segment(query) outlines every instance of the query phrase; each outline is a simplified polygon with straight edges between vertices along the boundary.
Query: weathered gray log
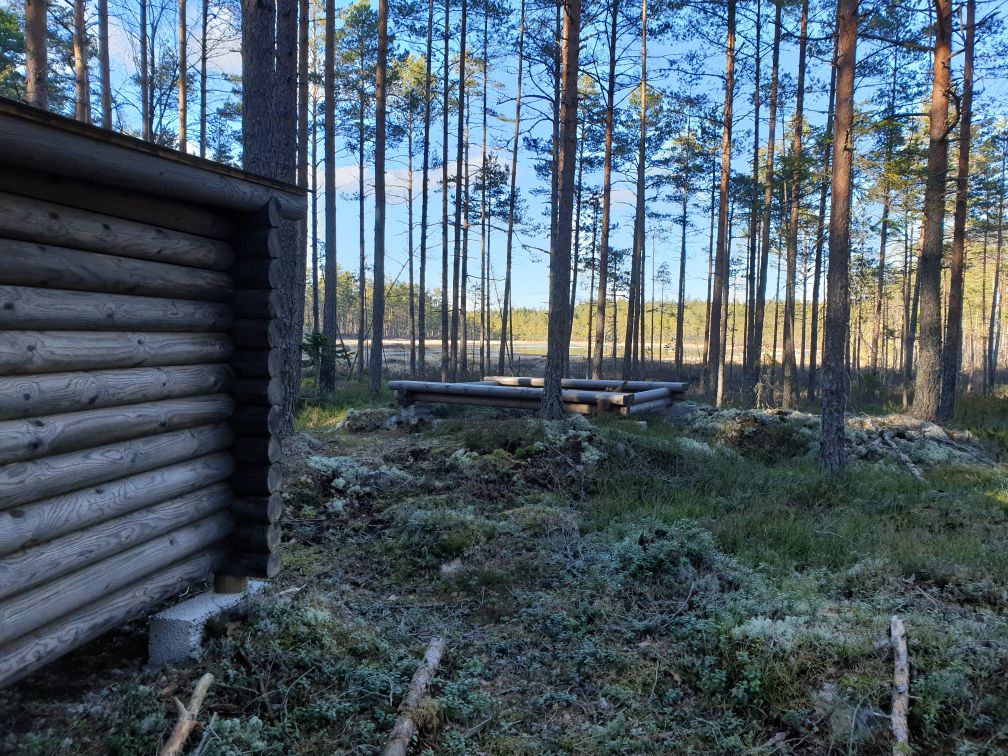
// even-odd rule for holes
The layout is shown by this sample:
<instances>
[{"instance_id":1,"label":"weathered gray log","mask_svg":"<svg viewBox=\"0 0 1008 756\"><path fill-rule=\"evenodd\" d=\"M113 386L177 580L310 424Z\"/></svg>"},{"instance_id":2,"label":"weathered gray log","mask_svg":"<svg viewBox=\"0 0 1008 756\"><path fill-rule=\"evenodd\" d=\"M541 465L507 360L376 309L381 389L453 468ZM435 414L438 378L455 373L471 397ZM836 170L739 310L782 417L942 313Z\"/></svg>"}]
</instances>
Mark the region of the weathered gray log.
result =
<instances>
[{"instance_id":1,"label":"weathered gray log","mask_svg":"<svg viewBox=\"0 0 1008 756\"><path fill-rule=\"evenodd\" d=\"M49 498L174 464L227 449L234 439L229 424L222 423L152 436L71 453L0 467L0 510L6 509Z\"/></svg>"},{"instance_id":2,"label":"weathered gray log","mask_svg":"<svg viewBox=\"0 0 1008 756\"><path fill-rule=\"evenodd\" d=\"M235 442L230 452L238 464L258 464L275 463L279 461L282 453L281 443L277 437L264 435L260 436L243 435L236 438Z\"/></svg>"},{"instance_id":3,"label":"weathered gray log","mask_svg":"<svg viewBox=\"0 0 1008 756\"><path fill-rule=\"evenodd\" d=\"M688 383L682 382L648 381L625 381L617 379L589 379L563 378L561 384L562 388L627 392L634 392L647 390L655 388L668 388L675 392L684 392L688 387ZM537 377L509 376L485 376L482 381L504 386L537 387L543 387L545 379Z\"/></svg>"},{"instance_id":4,"label":"weathered gray log","mask_svg":"<svg viewBox=\"0 0 1008 756\"><path fill-rule=\"evenodd\" d=\"M225 242L167 229L22 196L0 192L0 236L47 245L65 246L125 257L218 270L228 269L236 256L230 245Z\"/></svg>"},{"instance_id":5,"label":"weathered gray log","mask_svg":"<svg viewBox=\"0 0 1008 756\"><path fill-rule=\"evenodd\" d=\"M523 387L501 386L485 383L449 383L418 381L391 381L388 386L394 390L401 390L413 393L456 395L490 398L512 399L542 401L544 389L540 387ZM577 403L594 404L604 392L588 390L584 391L566 389L561 392L564 403ZM631 404L630 393L606 393L605 399L613 404Z\"/></svg>"},{"instance_id":6,"label":"weathered gray log","mask_svg":"<svg viewBox=\"0 0 1008 756\"><path fill-rule=\"evenodd\" d=\"M28 419L0 422L0 464L19 462L181 429L222 422L232 415L234 404L230 396L223 393L209 396L175 399L109 408L42 416Z\"/></svg>"},{"instance_id":7,"label":"weathered gray log","mask_svg":"<svg viewBox=\"0 0 1008 756\"><path fill-rule=\"evenodd\" d=\"M230 308L227 304L183 299L172 299L0 285L0 328L12 330L83 330L181 332L228 332L233 324Z\"/></svg>"},{"instance_id":8,"label":"weathered gray log","mask_svg":"<svg viewBox=\"0 0 1008 756\"><path fill-rule=\"evenodd\" d=\"M282 498L280 494L274 494L267 496L236 498L231 507L231 511L237 520L244 520L263 523L270 523L278 521L282 512Z\"/></svg>"},{"instance_id":9,"label":"weathered gray log","mask_svg":"<svg viewBox=\"0 0 1008 756\"><path fill-rule=\"evenodd\" d=\"M230 506L233 496L229 485L222 483L206 489L135 511L125 515L0 558L0 599L19 593L108 557L226 509Z\"/></svg>"},{"instance_id":10,"label":"weathered gray log","mask_svg":"<svg viewBox=\"0 0 1008 756\"><path fill-rule=\"evenodd\" d=\"M620 408L622 414L637 414L652 411L657 411L669 407L674 401L670 398L663 398L634 404L624 408Z\"/></svg>"},{"instance_id":11,"label":"weathered gray log","mask_svg":"<svg viewBox=\"0 0 1008 756\"><path fill-rule=\"evenodd\" d=\"M457 404L473 406L482 406L506 409L521 409L537 411L541 408L541 400L519 399L447 394L417 392L406 392L406 403L420 402L434 404ZM569 402L565 400L564 405L568 411L586 415L594 414L597 405L577 402Z\"/></svg>"},{"instance_id":12,"label":"weathered gray log","mask_svg":"<svg viewBox=\"0 0 1008 756\"><path fill-rule=\"evenodd\" d=\"M189 584L204 578L226 561L227 549L214 547L199 551L165 568L144 576L122 589L106 594L86 606L64 615L0 648L0 685L10 683L27 675L56 658L143 613L171 596L181 593Z\"/></svg>"},{"instance_id":13,"label":"weathered gray log","mask_svg":"<svg viewBox=\"0 0 1008 756\"><path fill-rule=\"evenodd\" d=\"M237 404L241 406L270 406L283 403L283 387L280 378L246 378L234 381L231 392Z\"/></svg>"},{"instance_id":14,"label":"weathered gray log","mask_svg":"<svg viewBox=\"0 0 1008 756\"><path fill-rule=\"evenodd\" d=\"M265 319L279 317L283 314L283 305L281 301L282 296L280 291L268 289L240 289L235 292L231 301L231 307L236 318L261 318Z\"/></svg>"},{"instance_id":15,"label":"weathered gray log","mask_svg":"<svg viewBox=\"0 0 1008 756\"><path fill-rule=\"evenodd\" d=\"M285 357L283 349L245 349L236 351L230 363L236 375L241 378L251 378L262 377L269 378L280 375Z\"/></svg>"},{"instance_id":16,"label":"weathered gray log","mask_svg":"<svg viewBox=\"0 0 1008 756\"><path fill-rule=\"evenodd\" d=\"M239 261L231 267L230 272L236 289L278 289L283 283L283 267L281 261L269 259L271 260L251 260Z\"/></svg>"},{"instance_id":17,"label":"weathered gray log","mask_svg":"<svg viewBox=\"0 0 1008 756\"><path fill-rule=\"evenodd\" d=\"M282 474L278 465L237 465L231 481L237 494L244 496L266 496L277 492L282 484Z\"/></svg>"},{"instance_id":18,"label":"weathered gray log","mask_svg":"<svg viewBox=\"0 0 1008 756\"><path fill-rule=\"evenodd\" d=\"M159 297L177 297L184 293L185 297L192 300L225 302L232 296L233 288L230 276L223 272L127 258L67 248L0 239L0 283L25 286Z\"/></svg>"},{"instance_id":19,"label":"weathered gray log","mask_svg":"<svg viewBox=\"0 0 1008 756\"><path fill-rule=\"evenodd\" d=\"M908 650L905 624L899 616L892 616L890 624L890 641L893 652L894 662L893 689L891 699L891 726L894 738L893 752L894 756L901 756L910 752L908 714L910 699L910 680Z\"/></svg>"},{"instance_id":20,"label":"weathered gray log","mask_svg":"<svg viewBox=\"0 0 1008 756\"><path fill-rule=\"evenodd\" d=\"M229 453L216 453L130 476L11 509L0 510L0 555L4 555L70 534L160 503L184 496L227 480L234 471L234 461ZM265 503L260 506L247 505L237 515L252 520L260 508L265 511L269 508ZM278 517L281 503L278 496L275 509Z\"/></svg>"},{"instance_id":21,"label":"weathered gray log","mask_svg":"<svg viewBox=\"0 0 1008 756\"><path fill-rule=\"evenodd\" d=\"M407 756L410 744L417 728L415 717L420 704L426 693L441 661L445 646L444 638L435 638L430 641L425 652L423 663L416 670L406 694L398 709L398 715L382 756Z\"/></svg>"},{"instance_id":22,"label":"weathered gray log","mask_svg":"<svg viewBox=\"0 0 1008 756\"><path fill-rule=\"evenodd\" d=\"M236 410L231 419L232 426L237 436L246 435L260 435L279 434L282 425L283 411L279 405L268 407L247 407Z\"/></svg>"},{"instance_id":23,"label":"weathered gray log","mask_svg":"<svg viewBox=\"0 0 1008 756\"><path fill-rule=\"evenodd\" d=\"M281 529L278 523L266 524L255 522L248 522L236 521L235 529L231 537L232 545L244 552L263 553L275 551L280 546Z\"/></svg>"},{"instance_id":24,"label":"weathered gray log","mask_svg":"<svg viewBox=\"0 0 1008 756\"><path fill-rule=\"evenodd\" d=\"M284 336L280 321L273 319L239 319L234 322L230 332L234 344L239 348L262 348L267 346L272 348L282 346Z\"/></svg>"},{"instance_id":25,"label":"weathered gray log","mask_svg":"<svg viewBox=\"0 0 1008 756\"><path fill-rule=\"evenodd\" d=\"M236 576L272 578L279 572L281 563L280 555L276 552L266 553L256 553L245 552L231 554L226 564L218 571L222 574Z\"/></svg>"},{"instance_id":26,"label":"weathered gray log","mask_svg":"<svg viewBox=\"0 0 1008 756\"><path fill-rule=\"evenodd\" d=\"M238 261L251 259L260 260L267 258L275 259L280 257L282 250L282 242L279 228L270 226L262 228L245 230L237 235L237 240L235 244L235 249Z\"/></svg>"},{"instance_id":27,"label":"weathered gray log","mask_svg":"<svg viewBox=\"0 0 1008 756\"><path fill-rule=\"evenodd\" d=\"M152 225L168 228L218 240L230 240L237 234L237 228L230 214L204 206L131 190L127 191L74 178L54 175L8 165L0 173L0 191L21 195Z\"/></svg>"},{"instance_id":28,"label":"weathered gray log","mask_svg":"<svg viewBox=\"0 0 1008 756\"><path fill-rule=\"evenodd\" d=\"M673 396L673 392L667 387L658 387L658 388L636 391L630 395L627 403L632 405L648 403L647 402L669 400Z\"/></svg>"},{"instance_id":29,"label":"weathered gray log","mask_svg":"<svg viewBox=\"0 0 1008 756\"><path fill-rule=\"evenodd\" d=\"M5 420L69 412L84 407L95 409L167 399L230 392L232 384L232 372L226 364L127 369L99 372L77 372L5 377L0 378L0 420Z\"/></svg>"},{"instance_id":30,"label":"weathered gray log","mask_svg":"<svg viewBox=\"0 0 1008 756\"><path fill-rule=\"evenodd\" d=\"M233 531L233 520L228 513L217 513L99 561L70 574L16 595L0 602L0 641L1 645L130 584L138 577L155 572L193 553L219 543Z\"/></svg>"},{"instance_id":31,"label":"weathered gray log","mask_svg":"<svg viewBox=\"0 0 1008 756\"><path fill-rule=\"evenodd\" d=\"M210 334L118 332L8 331L0 331L0 374L17 375L85 370L99 370L144 367L204 364L227 362L234 351L229 337L223 334Z\"/></svg>"},{"instance_id":32,"label":"weathered gray log","mask_svg":"<svg viewBox=\"0 0 1008 756\"><path fill-rule=\"evenodd\" d=\"M303 190L196 158L121 134L88 126L7 101L0 102L0 164L21 166L58 175L87 176L92 181L126 190L146 192L157 186L158 195L189 202L247 212L259 210L275 197L280 203L284 217L294 220L304 217L307 201Z\"/></svg>"}]
</instances>

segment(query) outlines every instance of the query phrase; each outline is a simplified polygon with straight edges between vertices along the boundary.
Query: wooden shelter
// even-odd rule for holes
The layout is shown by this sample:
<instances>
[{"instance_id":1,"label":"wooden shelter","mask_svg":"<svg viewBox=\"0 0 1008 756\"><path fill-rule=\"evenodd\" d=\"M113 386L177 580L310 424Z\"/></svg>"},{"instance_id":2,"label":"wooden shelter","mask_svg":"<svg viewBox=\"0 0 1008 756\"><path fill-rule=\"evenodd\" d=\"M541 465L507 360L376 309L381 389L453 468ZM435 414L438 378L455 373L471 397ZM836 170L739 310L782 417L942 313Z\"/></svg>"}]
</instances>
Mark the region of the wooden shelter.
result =
<instances>
[{"instance_id":1,"label":"wooden shelter","mask_svg":"<svg viewBox=\"0 0 1008 756\"><path fill-rule=\"evenodd\" d=\"M301 190L0 99L0 411L0 684L16 679L214 573L238 578L273 575L278 568L277 428L284 304L278 290L281 221L303 219L307 202Z\"/></svg>"},{"instance_id":2,"label":"wooden shelter","mask_svg":"<svg viewBox=\"0 0 1008 756\"><path fill-rule=\"evenodd\" d=\"M393 381L388 385L397 392L400 403L405 406L418 403L461 404L505 408L538 410L541 406L544 390L544 379L529 377L493 376L484 378L482 382L452 383L417 381ZM600 380L565 378L561 383L563 403L568 411L585 415L604 414L608 413L626 416L643 412L660 410L683 398L687 384L678 382Z\"/></svg>"}]
</instances>

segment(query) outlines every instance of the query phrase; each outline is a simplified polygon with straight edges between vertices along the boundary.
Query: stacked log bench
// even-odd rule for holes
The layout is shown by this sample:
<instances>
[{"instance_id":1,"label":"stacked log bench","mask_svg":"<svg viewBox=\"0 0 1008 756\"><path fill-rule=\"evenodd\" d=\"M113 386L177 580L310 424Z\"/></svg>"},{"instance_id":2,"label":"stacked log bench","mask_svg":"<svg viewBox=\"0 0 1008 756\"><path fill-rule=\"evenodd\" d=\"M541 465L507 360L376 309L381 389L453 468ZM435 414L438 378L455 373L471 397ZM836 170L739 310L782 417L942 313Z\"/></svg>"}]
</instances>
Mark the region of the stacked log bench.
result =
<instances>
[{"instance_id":1,"label":"stacked log bench","mask_svg":"<svg viewBox=\"0 0 1008 756\"><path fill-rule=\"evenodd\" d=\"M277 264L280 220L303 217L305 199L298 190L0 100L0 315L0 686L16 679L213 574L233 587L249 577L270 577L278 567L277 441L280 322Z\"/></svg>"},{"instance_id":2,"label":"stacked log bench","mask_svg":"<svg viewBox=\"0 0 1008 756\"><path fill-rule=\"evenodd\" d=\"M416 381L394 381L389 383L403 406L420 403L435 404L459 404L505 408L538 410L541 406L544 390L544 378L491 376L480 382L464 383L451 383ZM585 415L614 414L625 416L662 409L683 398L687 384L678 382L599 380L564 378L561 383L563 403L568 411Z\"/></svg>"}]
</instances>

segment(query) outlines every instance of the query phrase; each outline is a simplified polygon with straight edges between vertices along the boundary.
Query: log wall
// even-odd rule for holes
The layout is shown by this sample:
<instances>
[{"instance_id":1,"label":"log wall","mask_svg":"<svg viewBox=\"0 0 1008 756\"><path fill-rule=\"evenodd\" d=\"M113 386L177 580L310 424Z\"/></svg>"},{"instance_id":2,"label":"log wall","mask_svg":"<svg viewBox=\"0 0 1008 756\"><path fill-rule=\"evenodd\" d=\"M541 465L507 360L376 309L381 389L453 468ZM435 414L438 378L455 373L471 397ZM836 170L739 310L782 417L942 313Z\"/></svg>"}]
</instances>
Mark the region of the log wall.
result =
<instances>
[{"instance_id":1,"label":"log wall","mask_svg":"<svg viewBox=\"0 0 1008 756\"><path fill-rule=\"evenodd\" d=\"M214 572L237 577L270 577L278 569L279 458L279 306L276 272L281 218L302 219L306 200L297 190L0 100L0 331L0 686L29 673L52 659L142 613Z\"/></svg>"}]
</instances>

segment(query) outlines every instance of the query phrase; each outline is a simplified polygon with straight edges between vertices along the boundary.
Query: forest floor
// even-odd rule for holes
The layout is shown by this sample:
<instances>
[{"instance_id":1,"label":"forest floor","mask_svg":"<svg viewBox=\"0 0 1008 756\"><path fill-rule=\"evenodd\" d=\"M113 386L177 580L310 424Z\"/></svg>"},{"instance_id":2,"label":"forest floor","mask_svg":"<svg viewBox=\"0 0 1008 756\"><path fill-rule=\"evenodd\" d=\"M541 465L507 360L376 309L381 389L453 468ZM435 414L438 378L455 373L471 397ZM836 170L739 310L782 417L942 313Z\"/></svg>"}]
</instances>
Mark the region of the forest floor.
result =
<instances>
[{"instance_id":1,"label":"forest floor","mask_svg":"<svg viewBox=\"0 0 1008 756\"><path fill-rule=\"evenodd\" d=\"M438 411L436 424L395 425L390 400L351 390L337 402L303 411L296 440L287 447L284 572L251 609L212 626L204 656L158 671L142 672L143 624L135 623L0 694L0 751L12 753L152 753L173 726L175 694L185 699L204 671L216 676L190 747L206 754L379 753L428 640L441 635L448 649L419 715L421 731L413 753L891 753L889 710L894 662L884 645L892 614L907 624L911 668L910 741L921 753L1008 753L1008 399L965 400L962 421L946 430L898 416L851 417L848 431L856 460L839 480L821 475L815 463L817 417L792 412L723 410L688 404L641 423L616 419L546 423L525 414L467 409Z\"/></svg>"}]
</instances>

